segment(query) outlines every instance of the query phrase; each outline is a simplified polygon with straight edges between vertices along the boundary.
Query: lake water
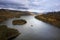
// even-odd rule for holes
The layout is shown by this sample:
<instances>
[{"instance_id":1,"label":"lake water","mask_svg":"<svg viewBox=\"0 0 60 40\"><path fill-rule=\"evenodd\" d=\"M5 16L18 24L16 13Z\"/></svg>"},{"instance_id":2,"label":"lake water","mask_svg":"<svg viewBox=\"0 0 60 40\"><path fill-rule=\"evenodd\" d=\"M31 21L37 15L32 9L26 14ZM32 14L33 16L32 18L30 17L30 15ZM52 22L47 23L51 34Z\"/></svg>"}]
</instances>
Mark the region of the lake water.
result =
<instances>
[{"instance_id":1,"label":"lake water","mask_svg":"<svg viewBox=\"0 0 60 40\"><path fill-rule=\"evenodd\" d=\"M4 22L3 24L6 24L8 27L17 29L17 30L22 34L17 37L18 38L12 39L15 40L60 40L60 29L56 27L55 27L52 25L45 23L34 18L34 16L23 16L20 18L16 18L10 19ZM12 21L16 19L24 19L28 22L26 24L22 25L14 25L13 26Z\"/></svg>"}]
</instances>

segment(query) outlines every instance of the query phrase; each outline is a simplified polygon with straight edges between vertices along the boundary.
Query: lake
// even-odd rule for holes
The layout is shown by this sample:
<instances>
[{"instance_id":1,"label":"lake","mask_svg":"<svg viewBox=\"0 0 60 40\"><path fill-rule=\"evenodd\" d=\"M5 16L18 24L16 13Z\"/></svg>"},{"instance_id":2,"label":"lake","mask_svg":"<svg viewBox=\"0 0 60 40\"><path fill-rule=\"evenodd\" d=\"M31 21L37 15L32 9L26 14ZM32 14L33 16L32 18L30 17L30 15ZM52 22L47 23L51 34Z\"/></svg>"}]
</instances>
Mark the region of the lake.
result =
<instances>
[{"instance_id":1,"label":"lake","mask_svg":"<svg viewBox=\"0 0 60 40\"><path fill-rule=\"evenodd\" d=\"M21 18L13 18L8 20L1 24L4 24L11 28L14 28L18 30L18 31L22 34L17 37L18 38L12 39L14 40L60 40L60 29L56 27L54 27L54 26L44 22L38 20L33 17L35 16L21 16ZM26 24L22 25L14 25L13 26L12 21L16 19L24 19L28 22Z\"/></svg>"}]
</instances>

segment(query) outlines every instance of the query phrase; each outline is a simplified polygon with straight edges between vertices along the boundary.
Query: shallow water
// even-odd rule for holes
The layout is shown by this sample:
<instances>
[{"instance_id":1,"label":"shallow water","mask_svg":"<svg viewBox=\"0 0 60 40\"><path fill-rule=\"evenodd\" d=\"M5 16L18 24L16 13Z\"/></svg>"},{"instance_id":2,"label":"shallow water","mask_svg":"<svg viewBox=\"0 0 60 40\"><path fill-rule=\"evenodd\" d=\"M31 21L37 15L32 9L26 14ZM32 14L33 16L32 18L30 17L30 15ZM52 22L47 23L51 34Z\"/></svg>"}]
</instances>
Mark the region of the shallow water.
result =
<instances>
[{"instance_id":1,"label":"shallow water","mask_svg":"<svg viewBox=\"0 0 60 40\"><path fill-rule=\"evenodd\" d=\"M16 30L20 30L18 31L22 34L20 35L16 38L13 40L60 40L60 29L51 25L38 20L33 17L35 16L23 16L20 18L18 19L24 19L28 22L26 24L22 25L14 25L13 26L12 21L19 18L16 18L10 19L4 22L3 24L6 24L8 27L18 29Z\"/></svg>"}]
</instances>

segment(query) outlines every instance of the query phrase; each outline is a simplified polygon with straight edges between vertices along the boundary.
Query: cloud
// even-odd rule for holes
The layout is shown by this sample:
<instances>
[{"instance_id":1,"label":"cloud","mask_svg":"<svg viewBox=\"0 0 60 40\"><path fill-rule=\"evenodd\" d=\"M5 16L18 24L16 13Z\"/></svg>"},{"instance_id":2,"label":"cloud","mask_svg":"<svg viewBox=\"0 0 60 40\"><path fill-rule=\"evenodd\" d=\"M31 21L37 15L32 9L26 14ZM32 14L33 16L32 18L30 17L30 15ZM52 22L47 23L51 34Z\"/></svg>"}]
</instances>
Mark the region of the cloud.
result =
<instances>
[{"instance_id":1,"label":"cloud","mask_svg":"<svg viewBox=\"0 0 60 40\"><path fill-rule=\"evenodd\" d=\"M11 2L16 3L26 3L26 0L0 0L0 2L8 2L13 3Z\"/></svg>"},{"instance_id":2,"label":"cloud","mask_svg":"<svg viewBox=\"0 0 60 40\"><path fill-rule=\"evenodd\" d=\"M0 6L2 6L1 1L3 3L7 3L3 5L6 6L6 4L9 4L9 7L10 6L14 5L14 7L19 9L19 6L21 9L21 6L29 9L29 10L33 10L37 11L35 10L39 11L37 10L46 11L53 11L58 10L59 12L60 8L60 0L0 0ZM23 9L23 8L22 7L22 9ZM8 5L7 5L7 6L8 6Z\"/></svg>"},{"instance_id":3,"label":"cloud","mask_svg":"<svg viewBox=\"0 0 60 40\"><path fill-rule=\"evenodd\" d=\"M59 3L60 0L33 0L35 1L30 1L32 2L28 4L31 6L28 6L32 9L41 10L52 11L59 10L60 8L60 1Z\"/></svg>"},{"instance_id":4,"label":"cloud","mask_svg":"<svg viewBox=\"0 0 60 40\"><path fill-rule=\"evenodd\" d=\"M0 8L12 8L12 9L15 8L15 9L29 9L27 7L25 7L25 4L22 3L23 2L23 0L21 1L20 0L0 0ZM20 3L21 2L21 3Z\"/></svg>"}]
</instances>

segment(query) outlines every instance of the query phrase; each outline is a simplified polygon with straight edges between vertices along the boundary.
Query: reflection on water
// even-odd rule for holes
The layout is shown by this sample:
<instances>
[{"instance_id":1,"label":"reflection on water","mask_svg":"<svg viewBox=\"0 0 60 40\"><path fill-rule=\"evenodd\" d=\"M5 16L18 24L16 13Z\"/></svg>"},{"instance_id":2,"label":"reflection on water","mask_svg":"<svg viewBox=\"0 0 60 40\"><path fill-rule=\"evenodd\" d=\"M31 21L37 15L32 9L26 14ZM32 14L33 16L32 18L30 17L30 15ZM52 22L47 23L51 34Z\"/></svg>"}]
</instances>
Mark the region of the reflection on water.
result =
<instances>
[{"instance_id":1,"label":"reflection on water","mask_svg":"<svg viewBox=\"0 0 60 40\"><path fill-rule=\"evenodd\" d=\"M13 40L60 40L60 29L57 28L53 26L43 22L36 19L32 16L23 16L19 19L25 19L27 22L27 24L23 25L12 25L12 21L16 18L12 19L7 20L5 23L2 24L5 24L12 28L15 28L19 30L20 33L21 31L21 35L20 35L16 38ZM18 19L17 17L16 19Z\"/></svg>"}]
</instances>

